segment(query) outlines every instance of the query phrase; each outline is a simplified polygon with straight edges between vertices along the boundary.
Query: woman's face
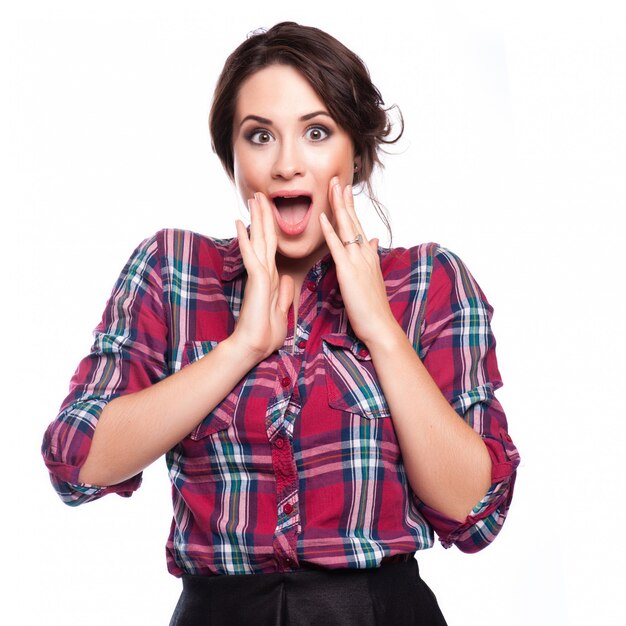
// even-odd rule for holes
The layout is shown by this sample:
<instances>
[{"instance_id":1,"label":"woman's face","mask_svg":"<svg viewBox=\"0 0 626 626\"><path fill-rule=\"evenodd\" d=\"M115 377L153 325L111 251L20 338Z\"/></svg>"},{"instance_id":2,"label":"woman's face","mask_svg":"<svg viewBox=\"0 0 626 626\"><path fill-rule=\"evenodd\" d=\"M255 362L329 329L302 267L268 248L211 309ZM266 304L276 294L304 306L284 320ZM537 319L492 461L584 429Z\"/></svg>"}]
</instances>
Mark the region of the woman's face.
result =
<instances>
[{"instance_id":1,"label":"woman's face","mask_svg":"<svg viewBox=\"0 0 626 626\"><path fill-rule=\"evenodd\" d=\"M355 162L355 157L352 139L331 117L326 106L305 78L294 67L283 65L271 65L255 73L243 82L238 95L233 125L234 179L244 203L257 192L265 193L272 207L278 243L277 260L279 271L305 271L328 252L319 222L319 215L324 212L334 226L335 221L329 198L329 182L334 176L338 177L342 187L352 182Z\"/></svg>"}]
</instances>

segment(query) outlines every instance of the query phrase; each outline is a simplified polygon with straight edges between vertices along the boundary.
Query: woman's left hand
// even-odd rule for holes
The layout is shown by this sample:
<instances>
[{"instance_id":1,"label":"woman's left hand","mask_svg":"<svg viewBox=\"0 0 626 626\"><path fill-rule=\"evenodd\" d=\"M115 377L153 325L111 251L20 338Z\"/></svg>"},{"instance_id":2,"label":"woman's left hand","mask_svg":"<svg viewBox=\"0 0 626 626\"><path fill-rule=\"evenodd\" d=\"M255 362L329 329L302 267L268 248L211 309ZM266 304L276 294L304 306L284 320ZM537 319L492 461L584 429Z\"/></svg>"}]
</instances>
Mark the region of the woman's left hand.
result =
<instances>
[{"instance_id":1,"label":"woman's left hand","mask_svg":"<svg viewBox=\"0 0 626 626\"><path fill-rule=\"evenodd\" d=\"M351 326L356 335L367 345L373 341L380 341L383 335L397 325L390 308L377 251L378 238L368 240L356 215L351 185L346 186L342 191L338 178L334 177L330 182L329 196L336 223L334 229L324 213L320 217L321 228L327 244L336 266L337 276L342 297ZM355 243L345 243L353 240L360 235L362 241Z\"/></svg>"}]
</instances>

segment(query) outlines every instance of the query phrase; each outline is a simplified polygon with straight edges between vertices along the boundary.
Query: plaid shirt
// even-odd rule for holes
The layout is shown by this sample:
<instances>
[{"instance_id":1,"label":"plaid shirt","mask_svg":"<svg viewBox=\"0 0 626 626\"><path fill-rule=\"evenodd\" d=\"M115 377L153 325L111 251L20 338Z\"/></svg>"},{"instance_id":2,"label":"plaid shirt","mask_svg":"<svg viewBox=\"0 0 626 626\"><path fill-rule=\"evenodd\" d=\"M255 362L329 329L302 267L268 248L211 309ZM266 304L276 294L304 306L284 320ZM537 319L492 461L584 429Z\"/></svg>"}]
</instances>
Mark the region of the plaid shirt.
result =
<instances>
[{"instance_id":1,"label":"plaid shirt","mask_svg":"<svg viewBox=\"0 0 626 626\"><path fill-rule=\"evenodd\" d=\"M172 485L174 515L167 547L168 567L172 574L238 574L295 570L306 563L329 568L367 568L432 546L434 529L445 547L453 544L470 553L486 546L499 532L509 507L519 456L507 432L506 418L493 392L501 386L490 323L492 309L467 269L456 256L433 242L408 249L378 249L391 309L432 377L458 414L484 438L493 462L491 489L461 525L422 503L408 484L390 412L366 346L353 334L341 298L333 261L329 254L311 268L302 287L297 324L291 309L285 346L254 367L195 429L165 455ZM58 417L46 430L42 450L55 488L65 503L75 506L113 492L128 497L141 483L141 475L107 488L78 483L79 470L86 459L100 412L112 398L143 389L202 357L233 332L244 293L246 274L236 239L218 240L179 230L164 230L139 245L120 275L96 332L91 353L80 362Z\"/></svg>"}]
</instances>

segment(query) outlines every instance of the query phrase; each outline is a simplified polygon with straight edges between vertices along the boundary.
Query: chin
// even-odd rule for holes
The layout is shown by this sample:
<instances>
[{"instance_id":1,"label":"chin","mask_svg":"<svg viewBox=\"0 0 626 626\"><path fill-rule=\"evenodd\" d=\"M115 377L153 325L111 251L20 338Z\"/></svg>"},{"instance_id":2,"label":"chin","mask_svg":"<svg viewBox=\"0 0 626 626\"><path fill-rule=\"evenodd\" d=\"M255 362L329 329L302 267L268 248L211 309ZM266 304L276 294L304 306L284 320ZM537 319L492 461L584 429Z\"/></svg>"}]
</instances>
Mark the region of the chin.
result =
<instances>
[{"instance_id":1,"label":"chin","mask_svg":"<svg viewBox=\"0 0 626 626\"><path fill-rule=\"evenodd\" d=\"M286 242L282 243L279 239L277 249L277 255L286 260L298 261L299 260L309 260L309 266L312 266L328 252L327 247L323 244L315 246L304 246L295 242Z\"/></svg>"}]
</instances>

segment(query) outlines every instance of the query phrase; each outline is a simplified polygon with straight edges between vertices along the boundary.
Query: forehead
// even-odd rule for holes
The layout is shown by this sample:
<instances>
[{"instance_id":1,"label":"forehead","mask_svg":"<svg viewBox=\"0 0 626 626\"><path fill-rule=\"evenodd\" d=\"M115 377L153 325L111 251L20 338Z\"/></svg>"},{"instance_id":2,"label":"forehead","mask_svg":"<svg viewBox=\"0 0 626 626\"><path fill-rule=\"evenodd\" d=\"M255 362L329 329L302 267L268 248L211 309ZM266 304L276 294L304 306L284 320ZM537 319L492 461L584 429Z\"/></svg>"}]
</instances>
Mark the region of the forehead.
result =
<instances>
[{"instance_id":1,"label":"forehead","mask_svg":"<svg viewBox=\"0 0 626 626\"><path fill-rule=\"evenodd\" d=\"M264 68L249 76L242 84L238 92L235 110L235 121L251 114L270 118L278 116L300 117L315 110L327 111L327 107L304 76L296 69L291 66L274 64Z\"/></svg>"}]
</instances>

